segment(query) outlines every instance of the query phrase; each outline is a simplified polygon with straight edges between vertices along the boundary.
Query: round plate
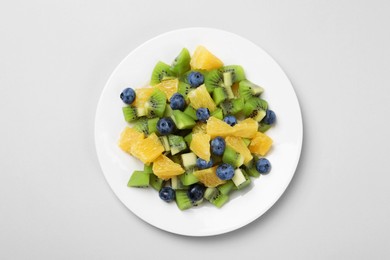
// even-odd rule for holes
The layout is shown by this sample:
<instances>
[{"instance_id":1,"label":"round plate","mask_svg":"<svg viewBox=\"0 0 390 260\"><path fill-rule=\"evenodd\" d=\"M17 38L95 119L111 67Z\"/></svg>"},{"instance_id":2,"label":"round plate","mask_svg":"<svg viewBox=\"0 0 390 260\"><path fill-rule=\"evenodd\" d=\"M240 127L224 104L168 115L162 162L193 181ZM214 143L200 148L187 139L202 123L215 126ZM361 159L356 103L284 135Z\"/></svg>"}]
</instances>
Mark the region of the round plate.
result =
<instances>
[{"instance_id":1,"label":"round plate","mask_svg":"<svg viewBox=\"0 0 390 260\"><path fill-rule=\"evenodd\" d=\"M191 236L206 236L220 234L235 230L246 225L261 216L278 200L289 184L294 174L301 152L303 132L301 113L297 97L289 80L277 63L262 49L250 41L230 32L207 28L188 28L169 32L156 37L146 42L134 50L119 64L110 77L101 95L96 114L95 125L95 138L97 153L105 178L116 195L133 213L146 222L156 227L169 232ZM165 203L158 197L158 193L152 188L128 188L127 183L133 170L142 170L144 166L141 162L119 149L117 143L121 132L127 124L124 120L121 109L123 105L119 97L122 90L127 86L136 87L144 86L148 82L155 64L160 60L170 64L184 46L193 52L198 45L203 45L226 64L237 64L243 67L248 79L264 88L263 98L267 100L271 109L275 111L277 118L277 124L266 133L274 140L273 146L267 156L273 165L270 174L254 178L250 186L243 190L235 192L230 196L230 201L219 209L209 203L204 203L200 206L184 211L178 209L175 202L171 203Z\"/></svg>"}]
</instances>

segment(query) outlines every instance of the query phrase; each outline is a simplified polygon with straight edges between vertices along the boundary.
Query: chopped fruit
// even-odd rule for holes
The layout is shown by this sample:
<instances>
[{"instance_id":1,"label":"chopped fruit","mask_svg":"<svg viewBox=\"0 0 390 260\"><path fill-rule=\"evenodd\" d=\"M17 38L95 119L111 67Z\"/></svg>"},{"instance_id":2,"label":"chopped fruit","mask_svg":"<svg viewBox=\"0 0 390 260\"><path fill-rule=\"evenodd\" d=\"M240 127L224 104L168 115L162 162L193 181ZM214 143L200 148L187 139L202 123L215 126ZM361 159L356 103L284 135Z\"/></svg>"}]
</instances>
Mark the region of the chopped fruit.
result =
<instances>
[{"instance_id":1,"label":"chopped fruit","mask_svg":"<svg viewBox=\"0 0 390 260\"><path fill-rule=\"evenodd\" d=\"M205 85L201 85L196 89L187 94L191 105L194 109L202 108L208 108L210 112L213 112L216 108L216 106L214 102L206 88Z\"/></svg>"},{"instance_id":2,"label":"chopped fruit","mask_svg":"<svg viewBox=\"0 0 390 260\"><path fill-rule=\"evenodd\" d=\"M258 122L251 118L248 118L238 123L233 127L232 134L234 136L246 138L252 138L256 135L258 128Z\"/></svg>"},{"instance_id":3,"label":"chopped fruit","mask_svg":"<svg viewBox=\"0 0 390 260\"><path fill-rule=\"evenodd\" d=\"M164 92L168 100L178 91L178 79L176 78L177 79L164 80L160 83L155 86L157 88Z\"/></svg>"},{"instance_id":4,"label":"chopped fruit","mask_svg":"<svg viewBox=\"0 0 390 260\"><path fill-rule=\"evenodd\" d=\"M194 173L193 173L199 181L205 185L207 187L217 187L217 186L225 183L225 181L220 179L217 175L216 173L217 169L218 166L214 166L214 167L202 170L194 171Z\"/></svg>"},{"instance_id":5,"label":"chopped fruit","mask_svg":"<svg viewBox=\"0 0 390 260\"><path fill-rule=\"evenodd\" d=\"M246 164L252 160L253 158L253 157L250 151L244 141L239 137L228 136L225 140L226 141L226 145L231 147L232 148L237 152L241 154L244 158L244 164Z\"/></svg>"},{"instance_id":6,"label":"chopped fruit","mask_svg":"<svg viewBox=\"0 0 390 260\"><path fill-rule=\"evenodd\" d=\"M233 131L233 127L232 127L223 121L212 116L211 116L207 122L207 128L206 126L207 134L208 134L213 138L217 136L225 137L231 135L232 135Z\"/></svg>"},{"instance_id":7,"label":"chopped fruit","mask_svg":"<svg viewBox=\"0 0 390 260\"><path fill-rule=\"evenodd\" d=\"M145 136L143 132L139 132L135 129L134 128L126 127L122 132L120 138L118 142L119 147L124 151L130 154L131 148L138 140L142 140L146 137Z\"/></svg>"},{"instance_id":8,"label":"chopped fruit","mask_svg":"<svg viewBox=\"0 0 390 260\"><path fill-rule=\"evenodd\" d=\"M202 133L206 134L207 133L206 126L207 128L207 124L205 123L199 122L193 127L192 132L195 133Z\"/></svg>"},{"instance_id":9,"label":"chopped fruit","mask_svg":"<svg viewBox=\"0 0 390 260\"><path fill-rule=\"evenodd\" d=\"M153 163L153 173L160 178L166 180L171 178L171 177L179 175L185 172L185 171L181 166L180 164L174 162L170 159L164 155L160 155Z\"/></svg>"},{"instance_id":10,"label":"chopped fruit","mask_svg":"<svg viewBox=\"0 0 390 260\"><path fill-rule=\"evenodd\" d=\"M210 159L210 135L201 133L196 133L192 135L192 140L190 146L190 150L196 154L199 157L207 161L211 160Z\"/></svg>"},{"instance_id":11,"label":"chopped fruit","mask_svg":"<svg viewBox=\"0 0 390 260\"><path fill-rule=\"evenodd\" d=\"M249 146L249 150L253 153L258 155L265 156L270 149L272 145L273 141L270 137L263 133L259 132L258 131L252 140Z\"/></svg>"},{"instance_id":12,"label":"chopped fruit","mask_svg":"<svg viewBox=\"0 0 390 260\"><path fill-rule=\"evenodd\" d=\"M131 148L131 154L136 157L140 160L145 164L151 163L165 151L164 147L155 133L154 133L142 140L134 143L134 144Z\"/></svg>"},{"instance_id":13,"label":"chopped fruit","mask_svg":"<svg viewBox=\"0 0 390 260\"><path fill-rule=\"evenodd\" d=\"M136 94L136 96L135 100L132 105L138 108L143 108L145 103L146 103L153 92L155 88L149 87L145 88L143 88L137 89L135 90Z\"/></svg>"},{"instance_id":14,"label":"chopped fruit","mask_svg":"<svg viewBox=\"0 0 390 260\"><path fill-rule=\"evenodd\" d=\"M191 60L190 64L192 69L207 70L217 69L223 66L223 62L219 59L204 47L202 46L198 46L195 51L191 59Z\"/></svg>"}]
</instances>

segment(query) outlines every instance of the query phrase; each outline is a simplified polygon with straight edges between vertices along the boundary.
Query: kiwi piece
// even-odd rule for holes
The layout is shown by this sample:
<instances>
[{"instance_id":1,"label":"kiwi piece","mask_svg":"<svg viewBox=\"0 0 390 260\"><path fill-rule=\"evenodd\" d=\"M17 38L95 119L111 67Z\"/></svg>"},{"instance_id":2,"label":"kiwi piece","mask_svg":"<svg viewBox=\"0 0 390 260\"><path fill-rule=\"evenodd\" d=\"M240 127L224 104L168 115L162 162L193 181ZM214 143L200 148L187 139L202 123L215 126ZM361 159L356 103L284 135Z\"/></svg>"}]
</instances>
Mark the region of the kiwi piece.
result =
<instances>
[{"instance_id":1,"label":"kiwi piece","mask_svg":"<svg viewBox=\"0 0 390 260\"><path fill-rule=\"evenodd\" d=\"M193 205L191 201L187 195L187 191L183 190L177 190L175 196L176 203L179 209L182 210L186 210L192 207Z\"/></svg>"},{"instance_id":2,"label":"kiwi piece","mask_svg":"<svg viewBox=\"0 0 390 260\"><path fill-rule=\"evenodd\" d=\"M185 136L184 139L186 142L188 146L190 146L192 139L192 134L194 133L191 132Z\"/></svg>"},{"instance_id":3,"label":"kiwi piece","mask_svg":"<svg viewBox=\"0 0 390 260\"><path fill-rule=\"evenodd\" d=\"M257 170L255 166L255 159L254 159L251 161L246 165L242 166L243 170L250 176L257 178L261 175L260 174Z\"/></svg>"},{"instance_id":4,"label":"kiwi piece","mask_svg":"<svg viewBox=\"0 0 390 260\"><path fill-rule=\"evenodd\" d=\"M224 118L223 111L221 108L218 108L212 112L211 115L212 116L217 118L218 119L222 120Z\"/></svg>"},{"instance_id":5,"label":"kiwi piece","mask_svg":"<svg viewBox=\"0 0 390 260\"><path fill-rule=\"evenodd\" d=\"M176 155L172 155L170 159L174 162L178 164L182 165L181 156L178 154L174 154Z\"/></svg>"},{"instance_id":6,"label":"kiwi piece","mask_svg":"<svg viewBox=\"0 0 390 260\"><path fill-rule=\"evenodd\" d=\"M227 195L232 191L234 186L235 186L232 180L228 180L227 182L223 184L218 186L217 188L220 192L221 193L225 195Z\"/></svg>"},{"instance_id":7,"label":"kiwi piece","mask_svg":"<svg viewBox=\"0 0 390 260\"><path fill-rule=\"evenodd\" d=\"M252 118L258 122L260 122L266 115L266 111L265 111L260 108L257 108L251 112L251 113L247 116Z\"/></svg>"},{"instance_id":8,"label":"kiwi piece","mask_svg":"<svg viewBox=\"0 0 390 260\"><path fill-rule=\"evenodd\" d=\"M171 118L172 118L177 128L182 130L183 129L191 129L195 126L196 122L190 116L183 112L179 110L173 110L172 112L173 114Z\"/></svg>"},{"instance_id":9,"label":"kiwi piece","mask_svg":"<svg viewBox=\"0 0 390 260\"><path fill-rule=\"evenodd\" d=\"M183 137L178 135L168 135L168 140L170 147L171 154L174 155L179 153L187 148L186 142L185 142Z\"/></svg>"},{"instance_id":10,"label":"kiwi piece","mask_svg":"<svg viewBox=\"0 0 390 260\"><path fill-rule=\"evenodd\" d=\"M231 165L234 167L238 167L242 165L244 161L244 156L233 149L229 146L226 146L225 150L222 157L222 161Z\"/></svg>"},{"instance_id":11,"label":"kiwi piece","mask_svg":"<svg viewBox=\"0 0 390 260\"><path fill-rule=\"evenodd\" d=\"M229 66L225 66L219 69L218 69L220 73L224 74L222 73L230 72L232 76L232 83L235 83L243 80L246 79L245 73L243 68L239 65L227 65Z\"/></svg>"},{"instance_id":12,"label":"kiwi piece","mask_svg":"<svg viewBox=\"0 0 390 260\"><path fill-rule=\"evenodd\" d=\"M184 185L189 186L198 182L199 181L195 175L193 173L193 168L186 171L186 172L181 175L180 176L181 181L183 184Z\"/></svg>"},{"instance_id":13,"label":"kiwi piece","mask_svg":"<svg viewBox=\"0 0 390 260\"><path fill-rule=\"evenodd\" d=\"M144 166L144 170L143 170L145 173L152 174L153 172L152 168L152 164L148 165L145 164Z\"/></svg>"},{"instance_id":14,"label":"kiwi piece","mask_svg":"<svg viewBox=\"0 0 390 260\"><path fill-rule=\"evenodd\" d=\"M161 61L159 61L155 66L153 70L150 82L150 85L153 86L159 83L163 80L175 76L173 71L171 71L171 66Z\"/></svg>"},{"instance_id":15,"label":"kiwi piece","mask_svg":"<svg viewBox=\"0 0 390 260\"><path fill-rule=\"evenodd\" d=\"M229 197L230 196L220 193L218 193L215 197L209 200L210 202L211 203L218 208L221 208L227 201L228 203Z\"/></svg>"},{"instance_id":16,"label":"kiwi piece","mask_svg":"<svg viewBox=\"0 0 390 260\"><path fill-rule=\"evenodd\" d=\"M225 88L221 87L216 87L213 92L212 95L212 97L216 105L220 105L219 104L227 99L228 99L228 95Z\"/></svg>"},{"instance_id":17,"label":"kiwi piece","mask_svg":"<svg viewBox=\"0 0 390 260\"><path fill-rule=\"evenodd\" d=\"M153 119L148 119L147 122L148 128L148 132L149 134L156 133L157 131L157 122L158 122L160 118L151 118Z\"/></svg>"},{"instance_id":18,"label":"kiwi piece","mask_svg":"<svg viewBox=\"0 0 390 260\"><path fill-rule=\"evenodd\" d=\"M135 130L139 131L137 132L142 132L146 135L149 135L148 128L148 119L146 117L142 117L140 118L135 122L133 126Z\"/></svg>"},{"instance_id":19,"label":"kiwi piece","mask_svg":"<svg viewBox=\"0 0 390 260\"><path fill-rule=\"evenodd\" d=\"M164 180L160 179L160 178L153 174L150 174L150 179L149 183L151 187L153 187L155 190L160 191L164 184Z\"/></svg>"},{"instance_id":20,"label":"kiwi piece","mask_svg":"<svg viewBox=\"0 0 390 260\"><path fill-rule=\"evenodd\" d=\"M203 196L206 200L211 201L209 200L217 196L219 192L219 190L217 188L213 187L210 187L206 188L206 189L204 193L204 196Z\"/></svg>"},{"instance_id":21,"label":"kiwi piece","mask_svg":"<svg viewBox=\"0 0 390 260\"><path fill-rule=\"evenodd\" d=\"M181 154L181 158L184 168L189 169L193 168L196 164L197 157L194 153L190 152L191 153L187 153Z\"/></svg>"},{"instance_id":22,"label":"kiwi piece","mask_svg":"<svg viewBox=\"0 0 390 260\"><path fill-rule=\"evenodd\" d=\"M165 110L163 116L164 117L171 117L172 115L172 111L173 111L171 107L169 106L171 105L166 105Z\"/></svg>"},{"instance_id":23,"label":"kiwi piece","mask_svg":"<svg viewBox=\"0 0 390 260\"><path fill-rule=\"evenodd\" d=\"M239 82L238 92L240 97L244 98L244 100L247 100L254 96L258 96L262 94L264 90L263 88L247 80L243 80Z\"/></svg>"},{"instance_id":24,"label":"kiwi piece","mask_svg":"<svg viewBox=\"0 0 390 260\"><path fill-rule=\"evenodd\" d=\"M180 81L179 80L178 87L178 93L180 93L187 101L187 96L189 92L193 90L190 85L184 82Z\"/></svg>"},{"instance_id":25,"label":"kiwi piece","mask_svg":"<svg viewBox=\"0 0 390 260\"><path fill-rule=\"evenodd\" d=\"M143 171L134 171L131 176L128 182L127 186L130 187L148 187L149 185L149 178L150 174Z\"/></svg>"},{"instance_id":26,"label":"kiwi piece","mask_svg":"<svg viewBox=\"0 0 390 260\"><path fill-rule=\"evenodd\" d=\"M208 92L211 93L213 92L215 88L224 86L223 79L221 72L219 70L215 69L216 70L211 70L205 77L205 81L204 83Z\"/></svg>"},{"instance_id":27,"label":"kiwi piece","mask_svg":"<svg viewBox=\"0 0 390 260\"><path fill-rule=\"evenodd\" d=\"M189 105L183 112L189 116L194 120L197 120L196 111L193 107Z\"/></svg>"},{"instance_id":28,"label":"kiwi piece","mask_svg":"<svg viewBox=\"0 0 390 260\"><path fill-rule=\"evenodd\" d=\"M264 133L272 127L271 125L263 123L262 122L259 126L259 127L258 131Z\"/></svg>"},{"instance_id":29,"label":"kiwi piece","mask_svg":"<svg viewBox=\"0 0 390 260\"><path fill-rule=\"evenodd\" d=\"M238 189L242 189L246 187L251 183L251 179L250 178L246 173L245 171L239 168L237 170L236 168L234 175L232 179L233 182L237 188Z\"/></svg>"},{"instance_id":30,"label":"kiwi piece","mask_svg":"<svg viewBox=\"0 0 390 260\"><path fill-rule=\"evenodd\" d=\"M132 106L126 106L122 108L123 113L125 121L130 122L132 122L138 119L143 116L145 116L145 109L141 108L137 108Z\"/></svg>"},{"instance_id":31,"label":"kiwi piece","mask_svg":"<svg viewBox=\"0 0 390 260\"><path fill-rule=\"evenodd\" d=\"M194 206L200 206L198 205L202 204L203 200L203 198L202 198L197 201L193 201L192 204Z\"/></svg>"},{"instance_id":32,"label":"kiwi piece","mask_svg":"<svg viewBox=\"0 0 390 260\"><path fill-rule=\"evenodd\" d=\"M160 136L159 139L163 146L165 151L168 152L172 151L171 150L171 147L169 143L168 137L166 136Z\"/></svg>"},{"instance_id":33,"label":"kiwi piece","mask_svg":"<svg viewBox=\"0 0 390 260\"><path fill-rule=\"evenodd\" d=\"M190 70L190 63L191 57L189 52L187 48L183 48L177 57L176 57L171 66L171 71L177 75L180 75Z\"/></svg>"},{"instance_id":34,"label":"kiwi piece","mask_svg":"<svg viewBox=\"0 0 390 260\"><path fill-rule=\"evenodd\" d=\"M160 119L163 115L166 107L166 97L165 93L160 90L156 88L155 89L149 98L145 103L144 108L145 106L146 113L149 118L160 117Z\"/></svg>"},{"instance_id":35,"label":"kiwi piece","mask_svg":"<svg viewBox=\"0 0 390 260\"><path fill-rule=\"evenodd\" d=\"M235 98L237 99L230 100L226 100L220 104L220 106L222 109L225 115L234 115L240 112L244 109L244 103L243 99L239 98Z\"/></svg>"},{"instance_id":36,"label":"kiwi piece","mask_svg":"<svg viewBox=\"0 0 390 260\"><path fill-rule=\"evenodd\" d=\"M181 180L179 176L175 176L171 177L171 187L176 190L184 190L188 189L188 186L184 185Z\"/></svg>"},{"instance_id":37,"label":"kiwi piece","mask_svg":"<svg viewBox=\"0 0 390 260\"><path fill-rule=\"evenodd\" d=\"M243 112L246 117L247 117L255 110L259 110L261 109L265 111L268 109L268 102L263 99L256 97L252 97L247 100L246 100L243 108Z\"/></svg>"}]
</instances>

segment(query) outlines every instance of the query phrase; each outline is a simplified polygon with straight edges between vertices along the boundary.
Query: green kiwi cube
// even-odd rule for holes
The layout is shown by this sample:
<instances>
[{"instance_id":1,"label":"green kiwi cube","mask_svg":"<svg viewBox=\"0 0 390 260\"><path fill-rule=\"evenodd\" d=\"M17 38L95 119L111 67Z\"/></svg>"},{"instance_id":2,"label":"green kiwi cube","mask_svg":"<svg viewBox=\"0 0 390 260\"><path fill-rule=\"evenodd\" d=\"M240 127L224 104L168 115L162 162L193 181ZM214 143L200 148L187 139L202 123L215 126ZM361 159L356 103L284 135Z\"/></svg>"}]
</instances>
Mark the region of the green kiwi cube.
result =
<instances>
[{"instance_id":1,"label":"green kiwi cube","mask_svg":"<svg viewBox=\"0 0 390 260\"><path fill-rule=\"evenodd\" d=\"M137 112L137 108L130 106L126 106L122 108L122 110L124 117L125 121L130 122L132 122L138 119L140 116Z\"/></svg>"},{"instance_id":2,"label":"green kiwi cube","mask_svg":"<svg viewBox=\"0 0 390 260\"><path fill-rule=\"evenodd\" d=\"M175 123L176 127L179 129L191 129L195 126L196 122L189 116L183 112L179 110L173 110L173 113L172 118Z\"/></svg>"},{"instance_id":3,"label":"green kiwi cube","mask_svg":"<svg viewBox=\"0 0 390 260\"><path fill-rule=\"evenodd\" d=\"M191 132L185 136L184 139L188 146L190 146L192 139L192 134L194 133Z\"/></svg>"},{"instance_id":4,"label":"green kiwi cube","mask_svg":"<svg viewBox=\"0 0 390 260\"><path fill-rule=\"evenodd\" d=\"M258 131L264 133L272 127L271 125L263 123L262 122L259 126Z\"/></svg>"},{"instance_id":5,"label":"green kiwi cube","mask_svg":"<svg viewBox=\"0 0 390 260\"><path fill-rule=\"evenodd\" d=\"M217 188L213 187L210 187L206 188L206 189L204 193L204 196L203 196L206 200L210 201L211 199L216 197L218 195L219 191Z\"/></svg>"},{"instance_id":6,"label":"green kiwi cube","mask_svg":"<svg viewBox=\"0 0 390 260\"><path fill-rule=\"evenodd\" d=\"M188 189L188 186L184 185L182 182L180 177L178 176L174 176L172 177L171 178L171 187L176 190L184 190Z\"/></svg>"},{"instance_id":7,"label":"green kiwi cube","mask_svg":"<svg viewBox=\"0 0 390 260\"><path fill-rule=\"evenodd\" d=\"M242 165L244 161L244 159L243 155L239 153L230 147L228 146L226 146L225 150L222 157L222 161L231 165L234 167L238 167Z\"/></svg>"},{"instance_id":8,"label":"green kiwi cube","mask_svg":"<svg viewBox=\"0 0 390 260\"><path fill-rule=\"evenodd\" d=\"M191 169L186 170L186 172L181 175L180 174L180 179L184 186L189 186L198 182L199 182L198 178L193 174L194 169L193 168Z\"/></svg>"},{"instance_id":9,"label":"green kiwi cube","mask_svg":"<svg viewBox=\"0 0 390 260\"><path fill-rule=\"evenodd\" d=\"M179 93L187 100L188 98L187 97L189 93L189 92L193 90L190 85L184 82L180 81L179 80L178 87L178 93Z\"/></svg>"},{"instance_id":10,"label":"green kiwi cube","mask_svg":"<svg viewBox=\"0 0 390 260\"><path fill-rule=\"evenodd\" d=\"M223 112L221 108L218 108L212 112L211 115L212 116L217 118L218 119L223 120L224 117Z\"/></svg>"},{"instance_id":11,"label":"green kiwi cube","mask_svg":"<svg viewBox=\"0 0 390 260\"><path fill-rule=\"evenodd\" d=\"M226 92L226 89L222 87L216 87L213 92L212 95L212 97L216 105L218 105L222 102L228 98L228 96Z\"/></svg>"},{"instance_id":12,"label":"green kiwi cube","mask_svg":"<svg viewBox=\"0 0 390 260\"><path fill-rule=\"evenodd\" d=\"M164 114L166 106L166 96L164 92L157 88L155 88L148 100L145 102L144 106L146 113L146 115L150 118L159 117L161 118Z\"/></svg>"},{"instance_id":13,"label":"green kiwi cube","mask_svg":"<svg viewBox=\"0 0 390 260\"><path fill-rule=\"evenodd\" d=\"M152 168L152 164L148 165L145 164L144 166L144 170L143 170L145 173L152 174L153 172Z\"/></svg>"},{"instance_id":14,"label":"green kiwi cube","mask_svg":"<svg viewBox=\"0 0 390 260\"><path fill-rule=\"evenodd\" d=\"M171 117L172 115L172 111L173 111L171 107L169 106L171 105L166 105L163 115L163 117Z\"/></svg>"},{"instance_id":15,"label":"green kiwi cube","mask_svg":"<svg viewBox=\"0 0 390 260\"><path fill-rule=\"evenodd\" d=\"M258 122L260 122L266 115L266 111L262 110L264 109L259 108L255 110L250 113L249 116L250 117L257 121Z\"/></svg>"},{"instance_id":16,"label":"green kiwi cube","mask_svg":"<svg viewBox=\"0 0 390 260\"><path fill-rule=\"evenodd\" d=\"M256 110L261 110L259 109L266 111L268 108L268 102L263 99L256 97L252 97L247 100L246 100L243 108L243 112L246 117L247 117L251 114Z\"/></svg>"},{"instance_id":17,"label":"green kiwi cube","mask_svg":"<svg viewBox=\"0 0 390 260\"><path fill-rule=\"evenodd\" d=\"M159 139L163 146L165 151L168 152L172 151L171 150L171 147L169 143L168 137L166 136L160 136Z\"/></svg>"},{"instance_id":18,"label":"green kiwi cube","mask_svg":"<svg viewBox=\"0 0 390 260\"><path fill-rule=\"evenodd\" d=\"M245 73L243 68L239 65L227 65L229 66L225 66L219 69L220 73L231 72L232 76L232 82L234 83L239 82L245 79L246 79Z\"/></svg>"},{"instance_id":19,"label":"green kiwi cube","mask_svg":"<svg viewBox=\"0 0 390 260\"><path fill-rule=\"evenodd\" d=\"M149 185L149 179L150 174L142 171L134 171L131 176L128 182L128 187L148 187Z\"/></svg>"},{"instance_id":20,"label":"green kiwi cube","mask_svg":"<svg viewBox=\"0 0 390 260\"><path fill-rule=\"evenodd\" d=\"M232 191L235 184L234 184L232 180L228 180L227 182L223 184L218 186L217 188L221 194L227 195Z\"/></svg>"},{"instance_id":21,"label":"green kiwi cube","mask_svg":"<svg viewBox=\"0 0 390 260\"><path fill-rule=\"evenodd\" d=\"M136 130L145 134L145 135L149 135L148 128L148 124L147 120L149 120L145 117L142 117L135 121L133 126L135 130Z\"/></svg>"},{"instance_id":22,"label":"green kiwi cube","mask_svg":"<svg viewBox=\"0 0 390 260\"><path fill-rule=\"evenodd\" d=\"M212 70L205 75L205 79L204 83L208 92L211 93L213 92L215 88L219 87L223 87L223 77L221 72L217 69L213 70Z\"/></svg>"},{"instance_id":23,"label":"green kiwi cube","mask_svg":"<svg viewBox=\"0 0 390 260\"><path fill-rule=\"evenodd\" d=\"M170 146L170 150L172 155L175 155L186 149L187 149L187 147L186 142L185 142L183 137L178 135L168 135L168 141Z\"/></svg>"},{"instance_id":24,"label":"green kiwi cube","mask_svg":"<svg viewBox=\"0 0 390 260\"><path fill-rule=\"evenodd\" d=\"M173 71L176 75L180 75L190 70L190 63L191 57L189 52L187 48L183 48L179 54L175 59L172 64L170 69L171 69L172 73Z\"/></svg>"},{"instance_id":25,"label":"green kiwi cube","mask_svg":"<svg viewBox=\"0 0 390 260\"><path fill-rule=\"evenodd\" d=\"M183 190L177 190L175 196L175 200L177 205L180 210L186 210L192 207L193 205L191 201L187 195L187 191Z\"/></svg>"},{"instance_id":26,"label":"green kiwi cube","mask_svg":"<svg viewBox=\"0 0 390 260\"><path fill-rule=\"evenodd\" d=\"M193 120L197 120L196 111L190 104L189 107L188 105L184 111L183 111L186 115L190 116Z\"/></svg>"},{"instance_id":27,"label":"green kiwi cube","mask_svg":"<svg viewBox=\"0 0 390 260\"><path fill-rule=\"evenodd\" d=\"M164 180L160 179L160 178L153 174L150 174L150 179L149 183L151 187L158 191L160 191L164 184Z\"/></svg>"},{"instance_id":28,"label":"green kiwi cube","mask_svg":"<svg viewBox=\"0 0 390 260\"><path fill-rule=\"evenodd\" d=\"M245 172L245 171L239 168L237 170L236 168L234 175L232 179L233 182L237 188L238 189L242 189L249 185L251 182L250 178Z\"/></svg>"},{"instance_id":29,"label":"green kiwi cube","mask_svg":"<svg viewBox=\"0 0 390 260\"><path fill-rule=\"evenodd\" d=\"M155 66L153 70L150 82L151 87L152 86L156 85L162 81L163 80L168 78L166 77L170 77L175 76L175 74L172 70L171 72L171 66L161 61L159 61Z\"/></svg>"},{"instance_id":30,"label":"green kiwi cube","mask_svg":"<svg viewBox=\"0 0 390 260\"><path fill-rule=\"evenodd\" d=\"M220 193L214 198L210 199L210 203L211 203L218 208L221 208L227 201L228 203L229 197L229 196L225 194Z\"/></svg>"},{"instance_id":31,"label":"green kiwi cube","mask_svg":"<svg viewBox=\"0 0 390 260\"><path fill-rule=\"evenodd\" d=\"M254 96L258 96L262 94L264 91L265 90L261 87L247 80L243 80L239 82L238 92L240 96L241 97L242 97L246 100Z\"/></svg>"},{"instance_id":32,"label":"green kiwi cube","mask_svg":"<svg viewBox=\"0 0 390 260\"><path fill-rule=\"evenodd\" d=\"M157 122L158 122L160 118L151 118L153 119L148 119L147 123L148 125L148 130L149 134L157 132Z\"/></svg>"}]
</instances>

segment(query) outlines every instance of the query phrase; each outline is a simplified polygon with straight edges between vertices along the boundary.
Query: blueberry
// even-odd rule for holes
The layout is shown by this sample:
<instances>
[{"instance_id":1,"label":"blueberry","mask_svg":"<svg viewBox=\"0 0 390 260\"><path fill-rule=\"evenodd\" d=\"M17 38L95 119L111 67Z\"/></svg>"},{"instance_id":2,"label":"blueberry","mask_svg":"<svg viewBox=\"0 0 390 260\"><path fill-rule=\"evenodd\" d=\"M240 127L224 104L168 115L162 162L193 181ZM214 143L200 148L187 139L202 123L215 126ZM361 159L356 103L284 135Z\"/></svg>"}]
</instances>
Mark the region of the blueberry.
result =
<instances>
[{"instance_id":1,"label":"blueberry","mask_svg":"<svg viewBox=\"0 0 390 260\"><path fill-rule=\"evenodd\" d=\"M159 192L159 197L163 200L167 202L169 202L175 199L175 190L170 187L163 187Z\"/></svg>"},{"instance_id":2,"label":"blueberry","mask_svg":"<svg viewBox=\"0 0 390 260\"><path fill-rule=\"evenodd\" d=\"M271 164L268 159L264 158L260 158L256 163L256 168L259 173L264 174L268 174L271 169Z\"/></svg>"},{"instance_id":3,"label":"blueberry","mask_svg":"<svg viewBox=\"0 0 390 260\"><path fill-rule=\"evenodd\" d=\"M221 137L215 137L211 142L211 150L214 155L221 156L224 152L226 144L224 139Z\"/></svg>"},{"instance_id":4,"label":"blueberry","mask_svg":"<svg viewBox=\"0 0 390 260\"><path fill-rule=\"evenodd\" d=\"M185 107L186 102L185 101L184 96L179 93L174 93L170 99L170 107L174 110L179 110L183 111Z\"/></svg>"},{"instance_id":5,"label":"blueberry","mask_svg":"<svg viewBox=\"0 0 390 260\"><path fill-rule=\"evenodd\" d=\"M136 95L135 91L131 88L125 88L120 95L121 100L125 103L130 105L131 104L134 102Z\"/></svg>"},{"instance_id":6,"label":"blueberry","mask_svg":"<svg viewBox=\"0 0 390 260\"><path fill-rule=\"evenodd\" d=\"M217 167L216 173L218 177L222 180L229 180L233 178L234 174L234 168L230 164L224 163Z\"/></svg>"},{"instance_id":7,"label":"blueberry","mask_svg":"<svg viewBox=\"0 0 390 260\"><path fill-rule=\"evenodd\" d=\"M204 169L211 168L213 164L213 160L211 159L207 163L207 161L200 158L197 158L196 162L196 166L200 169Z\"/></svg>"},{"instance_id":8,"label":"blueberry","mask_svg":"<svg viewBox=\"0 0 390 260\"><path fill-rule=\"evenodd\" d=\"M207 120L210 116L210 112L208 108L206 108L200 107L202 108L198 108L196 112L196 115L199 121L206 122Z\"/></svg>"},{"instance_id":9,"label":"blueberry","mask_svg":"<svg viewBox=\"0 0 390 260\"><path fill-rule=\"evenodd\" d=\"M223 121L232 126L235 126L233 125L237 124L237 120L235 116L229 115L227 116L223 119Z\"/></svg>"},{"instance_id":10,"label":"blueberry","mask_svg":"<svg viewBox=\"0 0 390 260\"><path fill-rule=\"evenodd\" d=\"M267 110L266 112L266 116L264 117L262 121L267 124L271 125L275 123L276 117L275 112L271 110Z\"/></svg>"},{"instance_id":11,"label":"blueberry","mask_svg":"<svg viewBox=\"0 0 390 260\"><path fill-rule=\"evenodd\" d=\"M174 131L175 127L175 125L172 119L168 117L166 117L158 120L157 124L157 128L158 132L162 135L166 135L170 134Z\"/></svg>"},{"instance_id":12,"label":"blueberry","mask_svg":"<svg viewBox=\"0 0 390 260\"><path fill-rule=\"evenodd\" d=\"M196 88L203 84L204 82L204 78L203 74L202 74L198 72L191 72L187 77L188 82L191 86L192 88Z\"/></svg>"},{"instance_id":13,"label":"blueberry","mask_svg":"<svg viewBox=\"0 0 390 260\"><path fill-rule=\"evenodd\" d=\"M193 202L197 201L203 198L205 187L203 185L197 184L191 185L187 192L187 194L190 200Z\"/></svg>"}]
</instances>

